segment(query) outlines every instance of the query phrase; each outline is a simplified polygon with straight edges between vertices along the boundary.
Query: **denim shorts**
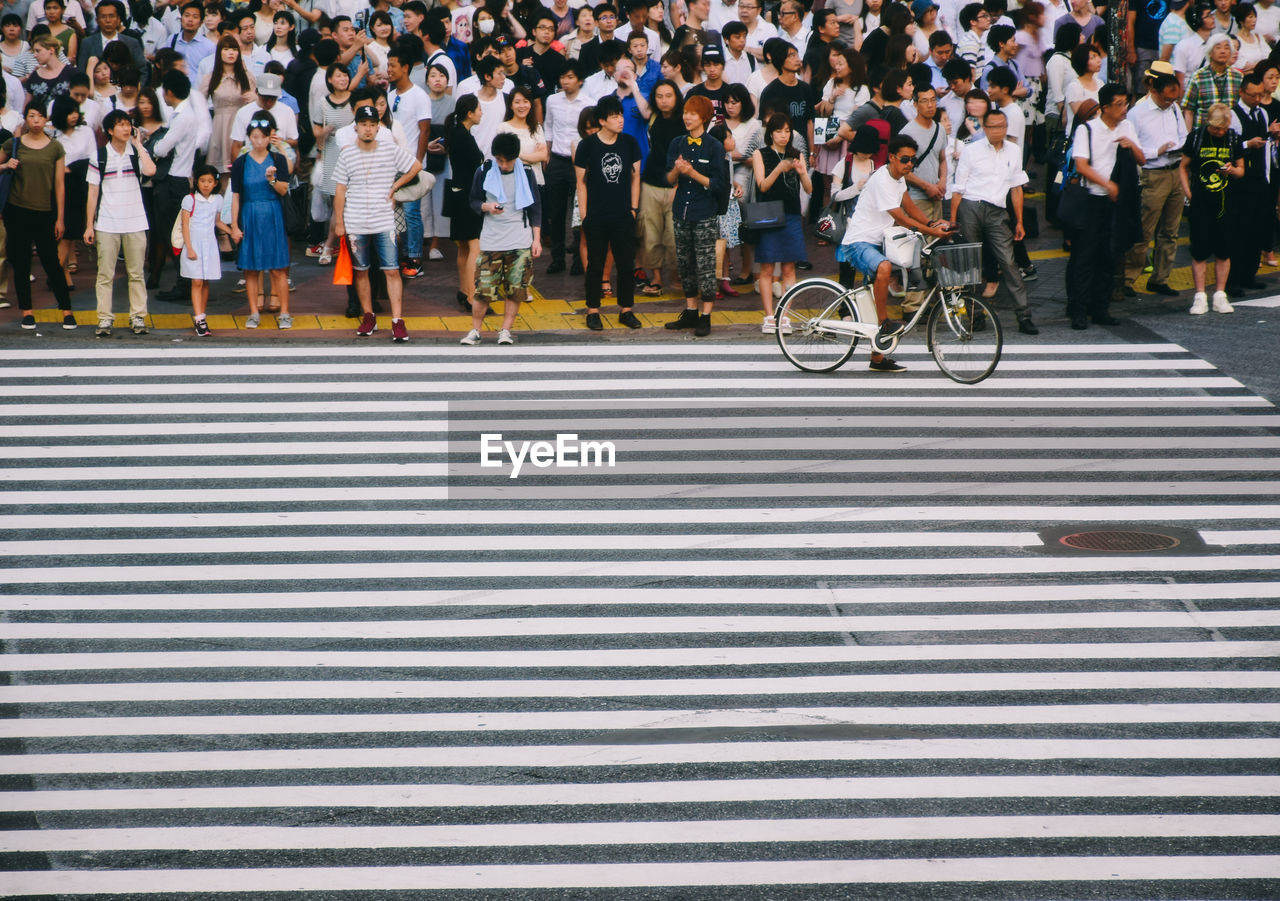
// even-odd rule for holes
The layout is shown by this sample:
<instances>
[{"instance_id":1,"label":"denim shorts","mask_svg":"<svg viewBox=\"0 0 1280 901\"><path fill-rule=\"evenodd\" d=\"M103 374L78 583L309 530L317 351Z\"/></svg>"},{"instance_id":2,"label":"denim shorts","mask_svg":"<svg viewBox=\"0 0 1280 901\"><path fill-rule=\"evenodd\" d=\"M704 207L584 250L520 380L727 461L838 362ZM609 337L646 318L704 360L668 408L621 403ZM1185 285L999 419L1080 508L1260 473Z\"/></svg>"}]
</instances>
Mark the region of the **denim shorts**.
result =
<instances>
[{"instance_id":1,"label":"denim shorts","mask_svg":"<svg viewBox=\"0 0 1280 901\"><path fill-rule=\"evenodd\" d=\"M350 234L346 236L351 257L353 270L367 271L371 264L370 250L373 249L382 270L398 269L398 254L394 230L383 233L367 235L358 235Z\"/></svg>"},{"instance_id":2,"label":"denim shorts","mask_svg":"<svg viewBox=\"0 0 1280 901\"><path fill-rule=\"evenodd\" d=\"M867 242L857 242L850 244L842 244L837 250L836 256L837 260L848 264L861 273L870 281L874 281L880 264L888 261L881 251L880 246Z\"/></svg>"}]
</instances>

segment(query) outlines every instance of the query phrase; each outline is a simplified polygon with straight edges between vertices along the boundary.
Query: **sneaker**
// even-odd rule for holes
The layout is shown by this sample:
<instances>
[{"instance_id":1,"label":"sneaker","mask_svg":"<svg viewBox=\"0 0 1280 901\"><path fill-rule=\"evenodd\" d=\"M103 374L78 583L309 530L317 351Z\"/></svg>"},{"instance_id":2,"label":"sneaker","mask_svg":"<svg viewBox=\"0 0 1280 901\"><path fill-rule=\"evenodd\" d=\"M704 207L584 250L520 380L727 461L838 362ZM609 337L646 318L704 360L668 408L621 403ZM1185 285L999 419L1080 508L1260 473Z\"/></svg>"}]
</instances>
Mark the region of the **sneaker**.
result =
<instances>
[{"instance_id":1,"label":"sneaker","mask_svg":"<svg viewBox=\"0 0 1280 901\"><path fill-rule=\"evenodd\" d=\"M194 322L194 330L196 335L202 337L206 337L211 334L210 330L205 319L201 319Z\"/></svg>"},{"instance_id":2,"label":"sneaker","mask_svg":"<svg viewBox=\"0 0 1280 901\"><path fill-rule=\"evenodd\" d=\"M313 258L315 257L319 257L324 250L325 249L323 244L319 244L306 247L305 256Z\"/></svg>"},{"instance_id":3,"label":"sneaker","mask_svg":"<svg viewBox=\"0 0 1280 901\"><path fill-rule=\"evenodd\" d=\"M346 318L355 319L361 319L363 314L362 309L357 301L348 301L346 308L345 315Z\"/></svg>"},{"instance_id":4,"label":"sneaker","mask_svg":"<svg viewBox=\"0 0 1280 901\"><path fill-rule=\"evenodd\" d=\"M409 335L403 319L393 319L392 324L392 340L396 343L407 343L409 340Z\"/></svg>"},{"instance_id":5,"label":"sneaker","mask_svg":"<svg viewBox=\"0 0 1280 901\"><path fill-rule=\"evenodd\" d=\"M260 314L254 311L246 320L245 327L249 329L258 329L260 322Z\"/></svg>"},{"instance_id":6,"label":"sneaker","mask_svg":"<svg viewBox=\"0 0 1280 901\"><path fill-rule=\"evenodd\" d=\"M1193 299L1193 303L1189 311L1190 315L1199 315L1206 314L1209 310L1207 293L1203 292L1195 292Z\"/></svg>"},{"instance_id":7,"label":"sneaker","mask_svg":"<svg viewBox=\"0 0 1280 901\"><path fill-rule=\"evenodd\" d=\"M783 335L788 335L792 334L792 324L789 317L782 317L779 327Z\"/></svg>"},{"instance_id":8,"label":"sneaker","mask_svg":"<svg viewBox=\"0 0 1280 901\"><path fill-rule=\"evenodd\" d=\"M562 273L565 271L566 267L563 259L553 260L546 270L546 275L554 275Z\"/></svg>"},{"instance_id":9,"label":"sneaker","mask_svg":"<svg viewBox=\"0 0 1280 901\"><path fill-rule=\"evenodd\" d=\"M293 319L291 315L286 313L277 314L277 325L279 329L291 329L293 324Z\"/></svg>"},{"instance_id":10,"label":"sneaker","mask_svg":"<svg viewBox=\"0 0 1280 901\"><path fill-rule=\"evenodd\" d=\"M600 314L596 313L588 313L586 316L586 325L589 330L598 331L603 330L603 325L601 319Z\"/></svg>"},{"instance_id":11,"label":"sneaker","mask_svg":"<svg viewBox=\"0 0 1280 901\"><path fill-rule=\"evenodd\" d=\"M356 331L356 336L361 337L368 337L376 332L376 318L374 314L365 312L362 316L361 322Z\"/></svg>"},{"instance_id":12,"label":"sneaker","mask_svg":"<svg viewBox=\"0 0 1280 901\"><path fill-rule=\"evenodd\" d=\"M77 328L78 324L71 313L65 313L62 323L62 328L65 330L73 330Z\"/></svg>"},{"instance_id":13,"label":"sneaker","mask_svg":"<svg viewBox=\"0 0 1280 901\"><path fill-rule=\"evenodd\" d=\"M669 330L678 330L694 328L698 323L698 314L696 310L686 309L682 311L677 319L665 324L665 328Z\"/></svg>"},{"instance_id":14,"label":"sneaker","mask_svg":"<svg viewBox=\"0 0 1280 901\"><path fill-rule=\"evenodd\" d=\"M1232 305L1229 301L1225 292L1219 291L1214 293L1212 300L1212 308L1215 313L1233 313L1234 309Z\"/></svg>"},{"instance_id":15,"label":"sneaker","mask_svg":"<svg viewBox=\"0 0 1280 901\"><path fill-rule=\"evenodd\" d=\"M629 328L635 329L642 328L643 324L630 309L621 313L618 318L619 323Z\"/></svg>"},{"instance_id":16,"label":"sneaker","mask_svg":"<svg viewBox=\"0 0 1280 901\"><path fill-rule=\"evenodd\" d=\"M515 342L512 333L506 329L501 329L498 334L497 343L499 345L514 345Z\"/></svg>"},{"instance_id":17,"label":"sneaker","mask_svg":"<svg viewBox=\"0 0 1280 901\"><path fill-rule=\"evenodd\" d=\"M1033 264L1019 270L1025 282L1030 282L1038 280L1039 277L1037 267Z\"/></svg>"},{"instance_id":18,"label":"sneaker","mask_svg":"<svg viewBox=\"0 0 1280 901\"><path fill-rule=\"evenodd\" d=\"M112 325L108 323L103 323L98 325L95 331L95 337L110 337L112 333Z\"/></svg>"},{"instance_id":19,"label":"sneaker","mask_svg":"<svg viewBox=\"0 0 1280 901\"><path fill-rule=\"evenodd\" d=\"M144 319L139 318L131 320L131 329L134 335L144 335L149 333Z\"/></svg>"},{"instance_id":20,"label":"sneaker","mask_svg":"<svg viewBox=\"0 0 1280 901\"><path fill-rule=\"evenodd\" d=\"M232 293L239 293L237 294L247 293L246 281L243 279L239 279Z\"/></svg>"},{"instance_id":21,"label":"sneaker","mask_svg":"<svg viewBox=\"0 0 1280 901\"><path fill-rule=\"evenodd\" d=\"M461 339L460 344L467 346L478 346L481 342L481 336L479 330L473 328Z\"/></svg>"},{"instance_id":22,"label":"sneaker","mask_svg":"<svg viewBox=\"0 0 1280 901\"><path fill-rule=\"evenodd\" d=\"M440 261L444 259L444 254L439 249L433 248L428 252L428 259L431 261Z\"/></svg>"},{"instance_id":23,"label":"sneaker","mask_svg":"<svg viewBox=\"0 0 1280 901\"><path fill-rule=\"evenodd\" d=\"M22 317L20 325L22 329L33 330L36 328L36 321L33 315L27 314Z\"/></svg>"},{"instance_id":24,"label":"sneaker","mask_svg":"<svg viewBox=\"0 0 1280 901\"><path fill-rule=\"evenodd\" d=\"M584 275L585 271L583 264L578 257L574 257L568 273L572 276L579 276Z\"/></svg>"},{"instance_id":25,"label":"sneaker","mask_svg":"<svg viewBox=\"0 0 1280 901\"><path fill-rule=\"evenodd\" d=\"M869 371L873 372L892 373L898 373L907 371L907 367L890 358L886 357L878 361L872 361L869 365Z\"/></svg>"},{"instance_id":26,"label":"sneaker","mask_svg":"<svg viewBox=\"0 0 1280 901\"><path fill-rule=\"evenodd\" d=\"M401 267L401 274L403 278L410 279L420 278L422 274L420 261L414 260L409 260L405 265Z\"/></svg>"},{"instance_id":27,"label":"sneaker","mask_svg":"<svg viewBox=\"0 0 1280 901\"><path fill-rule=\"evenodd\" d=\"M732 279L731 284L738 287L745 286L749 286L753 285L755 280L749 272L736 278Z\"/></svg>"},{"instance_id":28,"label":"sneaker","mask_svg":"<svg viewBox=\"0 0 1280 901\"><path fill-rule=\"evenodd\" d=\"M11 303L4 299L0 297L0 309L7 309L11 307Z\"/></svg>"}]
</instances>

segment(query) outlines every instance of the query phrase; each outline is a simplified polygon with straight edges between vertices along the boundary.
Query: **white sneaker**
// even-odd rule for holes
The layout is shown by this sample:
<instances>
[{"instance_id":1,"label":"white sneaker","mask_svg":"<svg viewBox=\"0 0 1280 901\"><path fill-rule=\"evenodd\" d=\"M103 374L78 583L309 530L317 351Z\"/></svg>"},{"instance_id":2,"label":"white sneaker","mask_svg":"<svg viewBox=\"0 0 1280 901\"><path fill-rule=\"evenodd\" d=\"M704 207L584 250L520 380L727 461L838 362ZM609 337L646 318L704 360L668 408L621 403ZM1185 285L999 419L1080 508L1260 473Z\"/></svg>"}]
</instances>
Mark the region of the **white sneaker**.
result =
<instances>
[{"instance_id":1,"label":"white sneaker","mask_svg":"<svg viewBox=\"0 0 1280 901\"><path fill-rule=\"evenodd\" d=\"M792 324L789 317L783 317L781 321L781 326L782 334L787 335L792 334Z\"/></svg>"},{"instance_id":2,"label":"white sneaker","mask_svg":"<svg viewBox=\"0 0 1280 901\"><path fill-rule=\"evenodd\" d=\"M444 254L438 249L432 248L428 254L428 259L432 261L439 261L444 259Z\"/></svg>"},{"instance_id":3,"label":"white sneaker","mask_svg":"<svg viewBox=\"0 0 1280 901\"><path fill-rule=\"evenodd\" d=\"M475 329L471 329L467 334L460 342L460 344L468 346L475 346L481 344L481 339L480 332Z\"/></svg>"},{"instance_id":4,"label":"white sneaker","mask_svg":"<svg viewBox=\"0 0 1280 901\"><path fill-rule=\"evenodd\" d=\"M761 330L763 334L772 334L776 333L777 329L775 317L771 316L768 316L763 319Z\"/></svg>"},{"instance_id":5,"label":"white sneaker","mask_svg":"<svg viewBox=\"0 0 1280 901\"><path fill-rule=\"evenodd\" d=\"M497 344L502 345L514 345L515 341L510 330L504 329L500 329L497 340Z\"/></svg>"},{"instance_id":6,"label":"white sneaker","mask_svg":"<svg viewBox=\"0 0 1280 901\"><path fill-rule=\"evenodd\" d=\"M1215 313L1233 313L1234 309L1228 300L1227 294L1221 290L1214 293L1212 300L1212 308Z\"/></svg>"},{"instance_id":7,"label":"white sneaker","mask_svg":"<svg viewBox=\"0 0 1280 901\"><path fill-rule=\"evenodd\" d=\"M1209 310L1207 294L1204 292L1196 292L1193 299L1193 303L1189 311L1190 315L1199 315L1206 314Z\"/></svg>"}]
</instances>

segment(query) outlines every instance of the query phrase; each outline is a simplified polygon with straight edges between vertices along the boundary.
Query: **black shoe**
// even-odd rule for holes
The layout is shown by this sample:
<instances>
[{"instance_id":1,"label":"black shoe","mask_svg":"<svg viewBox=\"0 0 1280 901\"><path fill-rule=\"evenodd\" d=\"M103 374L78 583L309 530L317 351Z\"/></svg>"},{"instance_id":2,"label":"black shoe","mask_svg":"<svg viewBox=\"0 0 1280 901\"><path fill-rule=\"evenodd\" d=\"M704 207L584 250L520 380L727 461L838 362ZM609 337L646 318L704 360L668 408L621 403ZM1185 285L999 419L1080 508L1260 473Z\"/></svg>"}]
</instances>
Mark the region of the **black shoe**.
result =
<instances>
[{"instance_id":1,"label":"black shoe","mask_svg":"<svg viewBox=\"0 0 1280 901\"><path fill-rule=\"evenodd\" d=\"M805 261L798 261L794 264L796 269L804 271L808 271L813 269L813 264L807 260Z\"/></svg>"},{"instance_id":2,"label":"black shoe","mask_svg":"<svg viewBox=\"0 0 1280 901\"><path fill-rule=\"evenodd\" d=\"M1107 326L1113 326L1121 324L1121 320L1108 314L1101 315L1095 315L1091 317L1093 323L1098 325Z\"/></svg>"},{"instance_id":3,"label":"black shoe","mask_svg":"<svg viewBox=\"0 0 1280 901\"><path fill-rule=\"evenodd\" d=\"M1225 289L1227 296L1233 298L1241 298L1246 296L1246 291L1239 286L1228 284Z\"/></svg>"},{"instance_id":4,"label":"black shoe","mask_svg":"<svg viewBox=\"0 0 1280 901\"><path fill-rule=\"evenodd\" d=\"M700 314L697 318L694 334L697 337L704 337L710 334L711 330L710 314Z\"/></svg>"},{"instance_id":5,"label":"black shoe","mask_svg":"<svg viewBox=\"0 0 1280 901\"><path fill-rule=\"evenodd\" d=\"M603 326L600 315L599 313L588 313L586 316L586 325L589 330L598 331L603 330Z\"/></svg>"},{"instance_id":6,"label":"black shoe","mask_svg":"<svg viewBox=\"0 0 1280 901\"><path fill-rule=\"evenodd\" d=\"M355 319L361 319L363 314L359 303L354 301L348 301L345 313L346 318Z\"/></svg>"},{"instance_id":7,"label":"black shoe","mask_svg":"<svg viewBox=\"0 0 1280 901\"><path fill-rule=\"evenodd\" d=\"M748 273L731 280L731 284L734 286L753 286L755 280L751 274Z\"/></svg>"},{"instance_id":8,"label":"black shoe","mask_svg":"<svg viewBox=\"0 0 1280 901\"><path fill-rule=\"evenodd\" d=\"M1020 268L1020 272L1023 278L1024 282L1030 282L1038 280L1039 276L1037 267L1033 264L1024 268Z\"/></svg>"},{"instance_id":9,"label":"black shoe","mask_svg":"<svg viewBox=\"0 0 1280 901\"><path fill-rule=\"evenodd\" d=\"M1132 298L1137 296L1137 292L1131 286L1125 285L1123 288L1123 296L1126 298Z\"/></svg>"},{"instance_id":10,"label":"black shoe","mask_svg":"<svg viewBox=\"0 0 1280 901\"><path fill-rule=\"evenodd\" d=\"M1260 280L1254 279L1243 284L1242 287L1248 290L1261 290L1265 289L1269 286Z\"/></svg>"},{"instance_id":11,"label":"black shoe","mask_svg":"<svg viewBox=\"0 0 1280 901\"><path fill-rule=\"evenodd\" d=\"M375 314L381 314L385 311L378 298L374 297L371 302L372 310Z\"/></svg>"},{"instance_id":12,"label":"black shoe","mask_svg":"<svg viewBox=\"0 0 1280 901\"><path fill-rule=\"evenodd\" d=\"M619 323L629 328L635 329L642 328L643 324L630 309L621 313L618 318Z\"/></svg>"},{"instance_id":13,"label":"black shoe","mask_svg":"<svg viewBox=\"0 0 1280 901\"><path fill-rule=\"evenodd\" d=\"M460 291L456 293L456 299L462 311L463 312L469 314L472 312L472 306L467 296L464 292Z\"/></svg>"},{"instance_id":14,"label":"black shoe","mask_svg":"<svg viewBox=\"0 0 1280 901\"><path fill-rule=\"evenodd\" d=\"M156 274L148 277L145 283L145 290L158 290L160 277Z\"/></svg>"},{"instance_id":15,"label":"black shoe","mask_svg":"<svg viewBox=\"0 0 1280 901\"><path fill-rule=\"evenodd\" d=\"M574 257L568 273L572 276L582 276L585 272L584 266L579 258Z\"/></svg>"},{"instance_id":16,"label":"black shoe","mask_svg":"<svg viewBox=\"0 0 1280 901\"><path fill-rule=\"evenodd\" d=\"M1071 328L1075 330L1087 330L1089 327L1089 319L1085 316L1071 316Z\"/></svg>"},{"instance_id":17,"label":"black shoe","mask_svg":"<svg viewBox=\"0 0 1280 901\"><path fill-rule=\"evenodd\" d=\"M890 358L886 357L878 361L872 361L869 365L869 371L873 372L894 373L898 373L906 371L907 367Z\"/></svg>"},{"instance_id":18,"label":"black shoe","mask_svg":"<svg viewBox=\"0 0 1280 901\"><path fill-rule=\"evenodd\" d=\"M20 324L22 329L33 330L37 327L35 318L32 314L28 313L23 315Z\"/></svg>"},{"instance_id":19,"label":"black shoe","mask_svg":"<svg viewBox=\"0 0 1280 901\"><path fill-rule=\"evenodd\" d=\"M1039 328L1034 324L1030 317L1026 317L1018 320L1018 327L1020 332L1029 335L1039 335Z\"/></svg>"},{"instance_id":20,"label":"black shoe","mask_svg":"<svg viewBox=\"0 0 1280 901\"><path fill-rule=\"evenodd\" d=\"M558 260L553 260L546 270L546 275L553 275L563 273L566 269L565 264L563 259L556 259Z\"/></svg>"},{"instance_id":21,"label":"black shoe","mask_svg":"<svg viewBox=\"0 0 1280 901\"><path fill-rule=\"evenodd\" d=\"M986 331L988 326L988 319L985 313L978 311L974 314L971 326L971 331L975 333Z\"/></svg>"},{"instance_id":22,"label":"black shoe","mask_svg":"<svg viewBox=\"0 0 1280 901\"><path fill-rule=\"evenodd\" d=\"M1180 292L1163 283L1158 283L1149 281L1147 285L1147 291L1153 293L1165 296L1172 297L1178 296Z\"/></svg>"},{"instance_id":23,"label":"black shoe","mask_svg":"<svg viewBox=\"0 0 1280 901\"><path fill-rule=\"evenodd\" d=\"M669 330L678 330L695 328L698 324L698 314L696 310L690 309L684 309L676 320L666 323L664 327Z\"/></svg>"}]
</instances>

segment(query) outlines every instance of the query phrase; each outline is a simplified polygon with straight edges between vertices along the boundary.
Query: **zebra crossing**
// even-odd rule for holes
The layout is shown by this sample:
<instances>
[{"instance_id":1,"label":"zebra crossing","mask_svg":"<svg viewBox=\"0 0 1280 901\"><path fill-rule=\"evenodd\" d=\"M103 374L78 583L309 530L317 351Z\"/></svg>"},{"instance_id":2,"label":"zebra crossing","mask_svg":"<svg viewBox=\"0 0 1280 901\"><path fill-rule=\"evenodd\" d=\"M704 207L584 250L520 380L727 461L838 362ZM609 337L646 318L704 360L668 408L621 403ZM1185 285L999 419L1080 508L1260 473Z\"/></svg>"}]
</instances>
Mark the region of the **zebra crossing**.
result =
<instances>
[{"instance_id":1,"label":"zebra crossing","mask_svg":"<svg viewBox=\"0 0 1280 901\"><path fill-rule=\"evenodd\" d=\"M1101 338L1085 344L1011 345L994 377L973 388L949 382L918 346L901 349L907 375L801 374L766 343L367 348L358 346L0 348L0 642L0 817L0 895L29 897L500 898L1272 898L1280 894L1280 419L1271 403L1176 344ZM612 468L481 466L480 436L499 433L515 442L569 435L614 446ZM1061 530L1167 533L1182 543L1168 551L1075 553L1055 540Z\"/></svg>"}]
</instances>

